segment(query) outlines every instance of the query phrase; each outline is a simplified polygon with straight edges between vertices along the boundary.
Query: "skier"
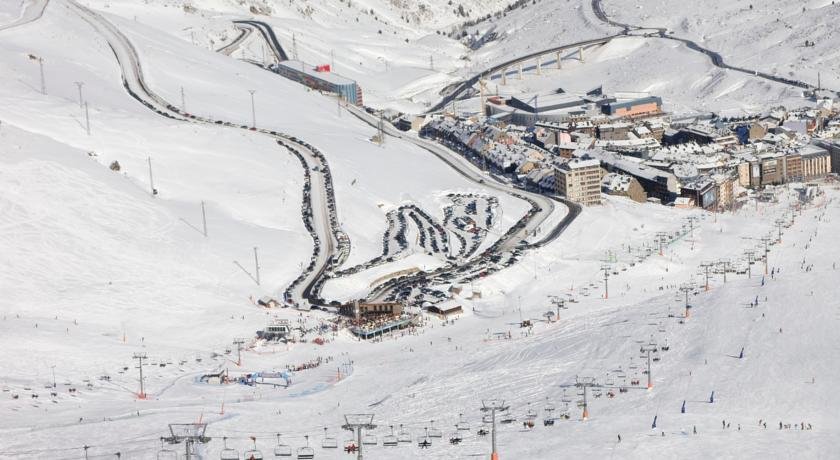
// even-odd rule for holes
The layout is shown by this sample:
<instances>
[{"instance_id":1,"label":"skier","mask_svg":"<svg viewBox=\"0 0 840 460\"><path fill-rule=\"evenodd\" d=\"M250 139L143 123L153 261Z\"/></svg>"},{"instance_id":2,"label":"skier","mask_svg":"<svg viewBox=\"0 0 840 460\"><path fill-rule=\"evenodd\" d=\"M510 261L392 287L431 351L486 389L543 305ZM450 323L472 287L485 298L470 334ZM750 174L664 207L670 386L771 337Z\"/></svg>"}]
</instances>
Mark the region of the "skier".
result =
<instances>
[{"instance_id":1,"label":"skier","mask_svg":"<svg viewBox=\"0 0 840 460\"><path fill-rule=\"evenodd\" d=\"M697 425L693 426L693 434L695 434L696 436L697 432L696 426Z\"/></svg>"},{"instance_id":2,"label":"skier","mask_svg":"<svg viewBox=\"0 0 840 460\"><path fill-rule=\"evenodd\" d=\"M619 433L617 437L618 439L619 444L621 441L621 437Z\"/></svg>"}]
</instances>

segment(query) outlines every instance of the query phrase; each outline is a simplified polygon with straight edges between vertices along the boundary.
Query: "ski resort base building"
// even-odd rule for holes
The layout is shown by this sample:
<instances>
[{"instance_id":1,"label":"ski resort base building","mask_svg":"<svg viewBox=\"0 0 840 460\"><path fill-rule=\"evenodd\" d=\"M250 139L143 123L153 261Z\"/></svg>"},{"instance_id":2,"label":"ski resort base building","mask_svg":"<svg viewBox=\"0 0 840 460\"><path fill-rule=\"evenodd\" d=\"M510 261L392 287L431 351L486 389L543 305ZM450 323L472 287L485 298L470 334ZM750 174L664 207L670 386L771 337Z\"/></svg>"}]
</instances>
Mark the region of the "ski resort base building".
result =
<instances>
[{"instance_id":1,"label":"ski resort base building","mask_svg":"<svg viewBox=\"0 0 840 460\"><path fill-rule=\"evenodd\" d=\"M355 81L332 72L329 66L320 66L314 67L302 61L289 60L270 66L270 70L284 77L302 84L313 89L336 94L347 102L359 106L363 106L363 99L362 90Z\"/></svg>"}]
</instances>

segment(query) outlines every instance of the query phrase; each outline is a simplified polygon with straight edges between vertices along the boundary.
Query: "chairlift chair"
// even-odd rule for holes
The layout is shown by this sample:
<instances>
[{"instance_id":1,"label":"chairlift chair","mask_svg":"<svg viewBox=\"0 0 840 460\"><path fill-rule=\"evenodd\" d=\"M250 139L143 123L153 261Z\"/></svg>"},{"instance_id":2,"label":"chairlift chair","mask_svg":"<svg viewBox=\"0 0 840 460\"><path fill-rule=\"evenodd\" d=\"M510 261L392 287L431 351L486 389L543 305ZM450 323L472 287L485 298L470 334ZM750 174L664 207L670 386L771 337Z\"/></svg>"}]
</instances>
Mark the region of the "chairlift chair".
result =
<instances>
[{"instance_id":1,"label":"chairlift chair","mask_svg":"<svg viewBox=\"0 0 840 460\"><path fill-rule=\"evenodd\" d=\"M281 443L280 437L282 436L278 432L277 437L277 444L274 450L274 454L275 458L290 457L292 456L292 450L290 446L286 444Z\"/></svg>"},{"instance_id":2,"label":"chairlift chair","mask_svg":"<svg viewBox=\"0 0 840 460\"><path fill-rule=\"evenodd\" d=\"M159 450L156 456L157 460L177 460L178 458L177 454L174 450L168 449L162 446L160 452ZM238 460L238 456L237 459Z\"/></svg>"},{"instance_id":3,"label":"chairlift chair","mask_svg":"<svg viewBox=\"0 0 840 460\"><path fill-rule=\"evenodd\" d=\"M411 441L411 436L409 432L405 430L404 429L402 423L400 426L400 431L397 436L397 439L399 443L410 443Z\"/></svg>"},{"instance_id":4,"label":"chairlift chair","mask_svg":"<svg viewBox=\"0 0 840 460\"><path fill-rule=\"evenodd\" d=\"M338 443L335 437L328 436L327 429L325 426L324 431L324 438L321 447L324 449L333 449L338 447Z\"/></svg>"},{"instance_id":5,"label":"chairlift chair","mask_svg":"<svg viewBox=\"0 0 840 460\"><path fill-rule=\"evenodd\" d=\"M350 440L346 442L345 441L344 450L346 453L351 454L355 453L358 451L358 447L355 442L356 441Z\"/></svg>"},{"instance_id":6,"label":"chairlift chair","mask_svg":"<svg viewBox=\"0 0 840 460\"><path fill-rule=\"evenodd\" d=\"M425 435L419 438L418 441L418 447L419 447L423 449L428 448L432 445L432 441L429 435L429 430L427 426L425 429Z\"/></svg>"},{"instance_id":7,"label":"chairlift chair","mask_svg":"<svg viewBox=\"0 0 840 460\"><path fill-rule=\"evenodd\" d=\"M502 424L508 424L513 423L516 419L511 414L507 413L503 414L501 419L500 422Z\"/></svg>"},{"instance_id":8,"label":"chairlift chair","mask_svg":"<svg viewBox=\"0 0 840 460\"><path fill-rule=\"evenodd\" d=\"M463 418L463 414L459 414L459 421L456 425L456 429L460 431L468 431L470 430L470 426L468 422Z\"/></svg>"},{"instance_id":9,"label":"chairlift chair","mask_svg":"<svg viewBox=\"0 0 840 460\"><path fill-rule=\"evenodd\" d=\"M394 435L394 428L392 424L390 427L391 430L390 435L387 435L383 437L383 446L388 447L393 447L398 445L398 439L396 435Z\"/></svg>"},{"instance_id":10,"label":"chairlift chair","mask_svg":"<svg viewBox=\"0 0 840 460\"><path fill-rule=\"evenodd\" d=\"M455 431L449 435L449 443L452 445L456 445L460 444L463 439L460 433L461 432Z\"/></svg>"},{"instance_id":11,"label":"chairlift chair","mask_svg":"<svg viewBox=\"0 0 840 460\"><path fill-rule=\"evenodd\" d=\"M441 430L434 428L434 420L430 420L430 426L427 430L427 436L431 438L442 438L442 434Z\"/></svg>"},{"instance_id":12,"label":"chairlift chair","mask_svg":"<svg viewBox=\"0 0 840 460\"><path fill-rule=\"evenodd\" d=\"M227 437L223 437L223 449L220 454L220 460L240 460L239 452L237 450L227 447L226 441ZM158 459L160 460L161 458L159 455ZM175 458L177 457L172 457Z\"/></svg>"},{"instance_id":13,"label":"chairlift chair","mask_svg":"<svg viewBox=\"0 0 840 460\"><path fill-rule=\"evenodd\" d=\"M313 448L309 446L309 436L307 435L305 436L306 442L306 446L297 448L297 460L310 460L314 459L315 455Z\"/></svg>"},{"instance_id":14,"label":"chairlift chair","mask_svg":"<svg viewBox=\"0 0 840 460\"><path fill-rule=\"evenodd\" d=\"M376 445L378 444L378 440L376 436L372 434L365 434L362 440L362 444L365 445Z\"/></svg>"},{"instance_id":15,"label":"chairlift chair","mask_svg":"<svg viewBox=\"0 0 840 460\"><path fill-rule=\"evenodd\" d=\"M486 436L488 433L489 435L489 430L487 426L485 425L481 425L478 430L477 433L478 436Z\"/></svg>"}]
</instances>

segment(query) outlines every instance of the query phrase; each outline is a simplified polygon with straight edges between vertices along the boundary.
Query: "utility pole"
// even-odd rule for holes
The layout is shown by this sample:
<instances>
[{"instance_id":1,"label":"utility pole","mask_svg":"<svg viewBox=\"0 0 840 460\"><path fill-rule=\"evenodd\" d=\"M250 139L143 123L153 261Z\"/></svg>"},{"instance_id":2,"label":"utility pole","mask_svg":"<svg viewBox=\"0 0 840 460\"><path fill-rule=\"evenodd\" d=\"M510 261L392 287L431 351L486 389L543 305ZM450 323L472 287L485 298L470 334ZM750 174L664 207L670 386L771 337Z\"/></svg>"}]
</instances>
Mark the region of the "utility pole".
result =
<instances>
[{"instance_id":1,"label":"utility pole","mask_svg":"<svg viewBox=\"0 0 840 460\"><path fill-rule=\"evenodd\" d=\"M256 278L256 282L259 287L260 284L260 272L259 274L260 267L258 257L258 248L254 247L255 268Z\"/></svg>"},{"instance_id":2,"label":"utility pole","mask_svg":"<svg viewBox=\"0 0 840 460\"><path fill-rule=\"evenodd\" d=\"M146 395L144 389L143 366L143 360L147 359L147 355L144 353L134 353L133 358L138 360L139 377L140 389L138 396L139 399L146 399Z\"/></svg>"},{"instance_id":3,"label":"utility pole","mask_svg":"<svg viewBox=\"0 0 840 460\"><path fill-rule=\"evenodd\" d=\"M57 387L55 375L55 365L52 365L51 367L53 382L53 388L55 389Z\"/></svg>"},{"instance_id":4,"label":"utility pole","mask_svg":"<svg viewBox=\"0 0 840 460\"><path fill-rule=\"evenodd\" d=\"M150 185L151 193L152 197L155 197L158 193L158 192L154 185L152 167L151 157L150 156L147 158L149 171Z\"/></svg>"},{"instance_id":5,"label":"utility pole","mask_svg":"<svg viewBox=\"0 0 840 460\"><path fill-rule=\"evenodd\" d=\"M497 449L496 416L497 411L505 411L509 409L509 406L505 404L505 400L490 399L492 400L482 400L482 405L481 412L489 412L491 415L491 460L499 460L499 455Z\"/></svg>"},{"instance_id":6,"label":"utility pole","mask_svg":"<svg viewBox=\"0 0 840 460\"><path fill-rule=\"evenodd\" d=\"M606 263L602 264L601 269L604 273L604 300L608 299L608 281L610 274L611 267L610 267L609 263Z\"/></svg>"},{"instance_id":7,"label":"utility pole","mask_svg":"<svg viewBox=\"0 0 840 460\"><path fill-rule=\"evenodd\" d=\"M84 106L86 125L86 131L88 136L90 136L90 130L89 111L88 104L85 100L84 105Z\"/></svg>"},{"instance_id":8,"label":"utility pole","mask_svg":"<svg viewBox=\"0 0 840 460\"><path fill-rule=\"evenodd\" d=\"M82 88L84 84L84 82L78 81L73 83L78 87L79 99L79 104L81 110L83 107L83 101Z\"/></svg>"},{"instance_id":9,"label":"utility pole","mask_svg":"<svg viewBox=\"0 0 840 460\"><path fill-rule=\"evenodd\" d=\"M345 424L341 426L344 429L352 432L356 435L357 445L356 460L363 460L363 445L362 440L363 430L371 430L377 428L373 423L374 414L345 414Z\"/></svg>"},{"instance_id":10,"label":"utility pole","mask_svg":"<svg viewBox=\"0 0 840 460\"><path fill-rule=\"evenodd\" d=\"M86 445L83 446L84 452L84 458L85 460L89 460L88 453L88 449L89 451L90 446Z\"/></svg>"},{"instance_id":11,"label":"utility pole","mask_svg":"<svg viewBox=\"0 0 840 460\"><path fill-rule=\"evenodd\" d=\"M236 364L237 366L241 366L241 356L242 346L245 342L245 339L241 338L237 338L233 340L233 344L236 345L237 349L237 360Z\"/></svg>"},{"instance_id":12,"label":"utility pole","mask_svg":"<svg viewBox=\"0 0 840 460\"><path fill-rule=\"evenodd\" d=\"M252 128L256 128L255 115L255 107L254 96L255 90L252 89L247 91L250 93L251 98L252 118Z\"/></svg>"},{"instance_id":13,"label":"utility pole","mask_svg":"<svg viewBox=\"0 0 840 460\"><path fill-rule=\"evenodd\" d=\"M207 230L206 213L205 206L205 202L201 201L202 218L203 224L203 232L205 239L208 235Z\"/></svg>"},{"instance_id":14,"label":"utility pole","mask_svg":"<svg viewBox=\"0 0 840 460\"><path fill-rule=\"evenodd\" d=\"M298 60L297 44L296 40L296 36L293 32L292 40L293 38L293 43L292 47L293 57L294 60Z\"/></svg>"},{"instance_id":15,"label":"utility pole","mask_svg":"<svg viewBox=\"0 0 840 460\"><path fill-rule=\"evenodd\" d=\"M430 62L429 66L430 70L434 71L434 60L433 55L430 55Z\"/></svg>"},{"instance_id":16,"label":"utility pole","mask_svg":"<svg viewBox=\"0 0 840 460\"><path fill-rule=\"evenodd\" d=\"M181 110L186 113L187 109L185 101L185 96L184 87L182 86L180 87L181 105Z\"/></svg>"}]
</instances>

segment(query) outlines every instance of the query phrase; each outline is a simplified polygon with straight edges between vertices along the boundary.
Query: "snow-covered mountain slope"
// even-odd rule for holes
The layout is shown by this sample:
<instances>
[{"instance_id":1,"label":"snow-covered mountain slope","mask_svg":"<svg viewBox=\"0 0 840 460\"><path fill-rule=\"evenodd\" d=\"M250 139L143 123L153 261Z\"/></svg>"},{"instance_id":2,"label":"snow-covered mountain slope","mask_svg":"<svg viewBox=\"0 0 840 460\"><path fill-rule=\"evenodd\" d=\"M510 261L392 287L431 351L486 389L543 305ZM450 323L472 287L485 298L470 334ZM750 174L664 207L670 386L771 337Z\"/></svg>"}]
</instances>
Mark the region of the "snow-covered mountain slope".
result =
<instances>
[{"instance_id":1,"label":"snow-covered mountain slope","mask_svg":"<svg viewBox=\"0 0 840 460\"><path fill-rule=\"evenodd\" d=\"M488 67L540 49L618 33L622 30L605 23L595 14L591 0L518 2L514 9L504 2L435 1L413 2L374 0L345 2L324 0L235 2L226 0L192 2L157 0L140 3L87 0L88 4L179 36L183 39L211 49L219 48L237 35L229 20L252 16L271 24L289 54L311 63L331 63L335 71L360 82L368 104L418 113L439 101L442 87L472 76ZM821 70L823 86L836 89L836 59L832 59L837 39L831 26L840 7L823 0L803 4L778 2L749 7L749 1L695 3L688 7L658 0L635 2L609 0L599 3L611 20L647 27L663 27L676 37L692 39L721 54L729 64L815 84ZM586 78L564 71L547 73L540 79L531 71L527 87L542 87L546 78L552 88L600 84L618 90L651 91L664 96L673 109L685 111L751 112L760 98L772 104L802 105L801 92L748 75L714 67L707 57L676 42L653 37L644 39L649 49L616 42L614 48L623 51L606 62L595 59L584 64ZM262 61L265 47L261 40L250 40L238 56ZM692 81L703 83L689 85L669 74L685 65L692 65ZM488 40L473 51L462 34ZM708 94L719 95L715 103L706 102ZM461 4L467 16L455 12ZM815 46L804 47L806 40L815 42ZM621 75L621 82L614 82L615 75Z\"/></svg>"},{"instance_id":2,"label":"snow-covered mountain slope","mask_svg":"<svg viewBox=\"0 0 840 460\"><path fill-rule=\"evenodd\" d=\"M840 68L837 43L840 38L836 25L840 19L840 4L831 0L815 0L792 2L781 0L754 2L747 0L719 2L693 2L685 4L671 1L655 0L629 2L614 0L604 0L605 10L618 21L650 27L667 27L674 35L693 39L719 52L729 61L746 67L816 83L820 71L824 86L836 89L840 88ZM814 43L806 46L806 41Z\"/></svg>"},{"instance_id":3,"label":"snow-covered mountain slope","mask_svg":"<svg viewBox=\"0 0 840 460\"><path fill-rule=\"evenodd\" d=\"M152 459L165 447L182 451L184 445L161 445L170 423L207 422L208 443L198 447L203 458L218 458L225 443L241 452L255 446L268 455L280 439L297 449L309 441L319 459L347 458L341 449L321 449L324 432L344 442L343 413L375 413L377 446L366 446L368 459L455 459L489 456L489 439L479 435L481 399L504 398L517 421L499 426L501 458L705 458L832 457L840 430L835 415L838 347L836 292L840 190L829 183L770 249L771 276L761 276L761 261L747 274L713 275L710 291L691 295L692 315L686 321L679 286L685 282L703 283L700 263L726 259L745 267L743 252L771 233L794 201L793 191L778 188L777 202L750 204L736 213L717 216L613 198L582 213L559 240L524 255L516 265L471 283L481 298L454 297L465 313L448 323L429 316L424 327L377 342L358 342L345 330L333 332L328 313L258 308L251 299L280 293L311 258L313 243L301 219L304 177L300 162L270 137L242 128L186 122L159 116L127 93L112 49L100 34L63 2L53 0L37 20L0 31L0 295L0 458L103 458ZM202 2L202 11L185 14L182 3L90 1L133 42L151 90L179 106L182 86L188 112L245 126L251 123L250 90L255 90L256 125L294 135L320 148L331 167L341 225L353 241L348 266L380 254L387 212L410 202L439 217L449 192L497 196L503 213L491 241L527 211L524 203L466 179L434 156L408 142L389 137L382 147L369 141L375 130L336 106L335 101L247 63L213 52L223 34L235 35L229 21L257 3ZM418 84L397 58L406 52L399 34L390 43L390 70L368 81L381 98L401 99L402 82L390 83L390 76L402 71L414 90L439 88L438 73ZM275 315L305 329L326 326L317 336L325 343L259 344L250 339ZM671 51L627 39L593 52L587 63L607 74L631 52L651 61ZM574 380L585 375L634 387L613 397L589 395L590 420L582 422ZM291 368L291 381L219 385L203 377L228 369L232 378ZM328 52L355 26L324 33L338 23L324 15L317 47L302 44L299 53ZM645 378L639 347L653 341L669 347L653 365L651 391L629 381ZM431 33L426 46L403 59L422 62L439 41L463 53L463 46ZM574 299L556 322L545 322L551 294ZM381 445L390 428L406 430L412 442L391 449ZM680 73L709 71L688 58L662 80L681 82ZM253 246L259 248L262 284L258 287L233 261L252 271ZM146 354L144 381L148 399L139 400L135 354ZM460 445L450 445L447 437L461 418L472 426ZM549 402L570 416L551 427L541 425ZM445 434L425 450L416 444L431 423ZM654 236L662 231L681 234L656 256ZM358 48L370 43L375 20L351 38ZM603 260L614 261L607 299L602 297ZM75 83L80 81L92 125L89 136ZM201 235L201 201L207 205L208 237ZM654 85L655 75L638 66L643 85ZM3 4L5 25L22 16ZM159 195L150 196L149 157ZM684 232L688 216L698 217L692 236ZM42 94L38 58L43 58L46 94ZM355 294L361 280L334 289ZM247 339L238 365L235 338ZM584 83L583 64L567 69ZM717 94L701 86L687 98ZM530 410L536 413L534 429L524 428ZM449 26L454 19L440 12L437 24ZM805 421L807 429L777 429L778 422L793 427ZM411 264L441 262L422 255ZM534 329L518 327L527 318Z\"/></svg>"}]
</instances>

